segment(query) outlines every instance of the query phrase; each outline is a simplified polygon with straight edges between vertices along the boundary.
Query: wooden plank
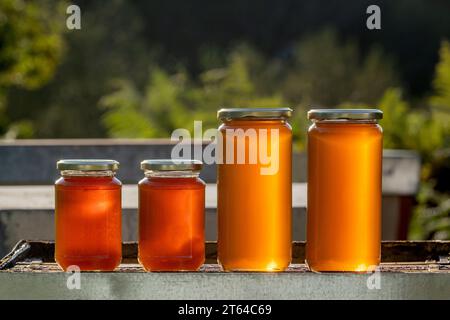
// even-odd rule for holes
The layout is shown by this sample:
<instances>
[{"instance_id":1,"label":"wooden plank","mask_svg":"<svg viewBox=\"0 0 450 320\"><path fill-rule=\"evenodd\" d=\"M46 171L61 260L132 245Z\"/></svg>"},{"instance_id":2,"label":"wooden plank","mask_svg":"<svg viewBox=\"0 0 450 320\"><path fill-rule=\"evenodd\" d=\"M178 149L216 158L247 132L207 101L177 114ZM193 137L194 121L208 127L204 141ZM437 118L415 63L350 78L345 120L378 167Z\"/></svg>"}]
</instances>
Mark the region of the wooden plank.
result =
<instances>
[{"instance_id":1,"label":"wooden plank","mask_svg":"<svg viewBox=\"0 0 450 320\"><path fill-rule=\"evenodd\" d=\"M382 241L382 263L441 263L450 256L450 241ZM17 263L26 260L39 260L45 263L50 263L54 262L54 242L46 241L27 241L23 240L16 245L11 253L1 260L0 265L5 269L13 267ZM137 264L137 242L125 242L122 247L123 253L123 263L128 264ZM293 242L293 263L304 263L305 255L305 242ZM217 259L217 242L207 242L205 251L206 253L206 264L215 264ZM14 253L18 248L22 248L25 244L29 244L25 254L23 252L18 258Z\"/></svg>"}]
</instances>

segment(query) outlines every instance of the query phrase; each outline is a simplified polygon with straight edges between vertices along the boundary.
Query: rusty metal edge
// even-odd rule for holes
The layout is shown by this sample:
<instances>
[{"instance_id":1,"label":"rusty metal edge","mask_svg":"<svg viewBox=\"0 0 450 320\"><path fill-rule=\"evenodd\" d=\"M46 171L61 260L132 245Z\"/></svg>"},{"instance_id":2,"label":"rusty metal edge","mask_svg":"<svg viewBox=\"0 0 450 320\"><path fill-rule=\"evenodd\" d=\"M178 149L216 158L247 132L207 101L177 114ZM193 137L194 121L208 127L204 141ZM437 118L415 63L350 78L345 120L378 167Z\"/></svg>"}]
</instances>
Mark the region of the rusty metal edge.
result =
<instances>
[{"instance_id":1,"label":"rusty metal edge","mask_svg":"<svg viewBox=\"0 0 450 320\"><path fill-rule=\"evenodd\" d=\"M22 261L29 255L32 247L32 243L28 241L24 240L20 240L14 247L5 257L0 260L0 270L4 270L13 267L17 262Z\"/></svg>"},{"instance_id":2,"label":"rusty metal edge","mask_svg":"<svg viewBox=\"0 0 450 320\"><path fill-rule=\"evenodd\" d=\"M382 262L424 262L439 261L444 257L450 257L450 241L430 241L425 240L421 241L383 241L381 250L382 254L381 258ZM16 263L29 259L37 259L43 262L54 262L54 242L50 241L35 241L21 240L15 246L10 253L0 260L0 270L12 268ZM122 245L122 263L137 263L137 259L138 249L137 242L124 242ZM292 251L292 263L304 263L305 255L305 242L293 242ZM205 247L205 263L209 264L213 264L217 263L217 242L213 241L207 241Z\"/></svg>"}]
</instances>

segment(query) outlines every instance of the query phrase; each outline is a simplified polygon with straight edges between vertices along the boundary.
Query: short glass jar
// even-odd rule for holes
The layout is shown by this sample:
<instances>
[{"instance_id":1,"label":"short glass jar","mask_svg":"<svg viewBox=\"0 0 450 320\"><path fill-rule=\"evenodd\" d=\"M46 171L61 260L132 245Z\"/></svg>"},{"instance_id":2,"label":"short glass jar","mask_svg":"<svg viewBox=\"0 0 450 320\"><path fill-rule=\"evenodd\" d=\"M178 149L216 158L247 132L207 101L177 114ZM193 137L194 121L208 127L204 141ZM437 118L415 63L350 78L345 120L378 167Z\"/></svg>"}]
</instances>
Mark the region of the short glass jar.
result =
<instances>
[{"instance_id":1,"label":"short glass jar","mask_svg":"<svg viewBox=\"0 0 450 320\"><path fill-rule=\"evenodd\" d=\"M141 168L145 173L145 177L139 183L139 261L147 271L193 271L198 270L205 260L204 216L205 204L205 183L198 177L203 163L195 160L146 160L141 163Z\"/></svg>"},{"instance_id":2,"label":"short glass jar","mask_svg":"<svg viewBox=\"0 0 450 320\"><path fill-rule=\"evenodd\" d=\"M76 266L83 271L112 271L120 264L122 256L121 239L121 182L114 176L119 167L119 162L112 160L98 160L77 159L73 160L61 160L57 162L57 168L61 173L61 177L55 182L55 260L65 271L70 266Z\"/></svg>"}]
</instances>

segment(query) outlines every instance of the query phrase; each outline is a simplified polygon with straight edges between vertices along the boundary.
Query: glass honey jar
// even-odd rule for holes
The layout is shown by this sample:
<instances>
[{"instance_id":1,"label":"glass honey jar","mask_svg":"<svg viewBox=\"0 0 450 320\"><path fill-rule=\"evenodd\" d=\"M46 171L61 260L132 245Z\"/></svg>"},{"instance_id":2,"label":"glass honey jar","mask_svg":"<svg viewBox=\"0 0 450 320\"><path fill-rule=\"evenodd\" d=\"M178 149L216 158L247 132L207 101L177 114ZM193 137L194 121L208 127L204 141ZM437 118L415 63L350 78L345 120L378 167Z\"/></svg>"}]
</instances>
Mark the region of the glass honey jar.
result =
<instances>
[{"instance_id":1,"label":"glass honey jar","mask_svg":"<svg viewBox=\"0 0 450 320\"><path fill-rule=\"evenodd\" d=\"M235 108L218 110L218 119L223 122L219 129L217 190L218 206L218 261L225 271L281 271L287 268L291 260L292 171L291 167L292 149L292 129L287 121L293 111L288 108Z\"/></svg>"},{"instance_id":2,"label":"glass honey jar","mask_svg":"<svg viewBox=\"0 0 450 320\"><path fill-rule=\"evenodd\" d=\"M308 190L306 262L313 271L350 271L361 272L373 269L380 263L381 229L382 165L382 129L377 122L383 115L380 110L372 109L317 109L308 111L308 118L313 121L308 133Z\"/></svg>"},{"instance_id":3,"label":"glass honey jar","mask_svg":"<svg viewBox=\"0 0 450 320\"><path fill-rule=\"evenodd\" d=\"M147 271L194 271L199 269L205 260L204 216L205 212L205 183L198 177L202 167L202 162L195 160L146 160L141 163L141 168L145 173L145 177L139 183L139 261Z\"/></svg>"},{"instance_id":4,"label":"glass honey jar","mask_svg":"<svg viewBox=\"0 0 450 320\"><path fill-rule=\"evenodd\" d=\"M77 159L75 160L61 160L57 162L57 168L62 176L55 182L55 260L65 271L71 266L76 266L82 271L112 271L120 264L122 256L121 229L121 182L114 176L119 167L119 162L112 160L99 160Z\"/></svg>"}]
</instances>

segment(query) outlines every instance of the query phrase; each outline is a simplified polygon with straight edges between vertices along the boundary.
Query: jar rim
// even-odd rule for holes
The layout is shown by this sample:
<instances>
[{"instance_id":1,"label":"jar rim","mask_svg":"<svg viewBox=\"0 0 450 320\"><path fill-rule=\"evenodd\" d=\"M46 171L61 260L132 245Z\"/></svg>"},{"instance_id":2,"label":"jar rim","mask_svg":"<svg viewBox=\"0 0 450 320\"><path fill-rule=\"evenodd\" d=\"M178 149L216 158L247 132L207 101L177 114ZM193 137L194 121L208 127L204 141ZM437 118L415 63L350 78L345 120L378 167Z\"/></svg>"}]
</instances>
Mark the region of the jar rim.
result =
<instances>
[{"instance_id":1,"label":"jar rim","mask_svg":"<svg viewBox=\"0 0 450 320\"><path fill-rule=\"evenodd\" d=\"M287 119L291 117L293 111L291 108L283 107L278 108L223 108L217 111L217 118L222 121L237 119L256 120L260 120L267 119L265 120L282 119Z\"/></svg>"},{"instance_id":2,"label":"jar rim","mask_svg":"<svg viewBox=\"0 0 450 320\"><path fill-rule=\"evenodd\" d=\"M160 171L201 171L203 163L201 161L192 159L150 159L142 161L140 166L141 170Z\"/></svg>"},{"instance_id":3,"label":"jar rim","mask_svg":"<svg viewBox=\"0 0 450 320\"><path fill-rule=\"evenodd\" d=\"M112 171L114 172L118 170L120 164L117 160L97 159L63 159L58 161L56 166L59 171Z\"/></svg>"},{"instance_id":4,"label":"jar rim","mask_svg":"<svg viewBox=\"0 0 450 320\"><path fill-rule=\"evenodd\" d=\"M378 109L310 109L307 114L308 119L315 120L341 120L339 119L348 120L378 120L383 118L383 112Z\"/></svg>"}]
</instances>

